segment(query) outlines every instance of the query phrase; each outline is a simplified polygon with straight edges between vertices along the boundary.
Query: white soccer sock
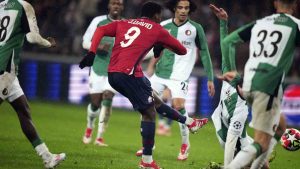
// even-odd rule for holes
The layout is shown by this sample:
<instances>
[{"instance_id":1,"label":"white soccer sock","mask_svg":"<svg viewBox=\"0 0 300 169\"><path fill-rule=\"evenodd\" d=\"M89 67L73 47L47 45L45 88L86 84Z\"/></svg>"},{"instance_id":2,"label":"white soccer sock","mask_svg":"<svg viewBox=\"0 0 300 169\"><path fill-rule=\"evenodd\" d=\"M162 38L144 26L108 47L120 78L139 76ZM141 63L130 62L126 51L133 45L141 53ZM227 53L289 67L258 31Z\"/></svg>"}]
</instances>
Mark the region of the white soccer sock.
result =
<instances>
[{"instance_id":1,"label":"white soccer sock","mask_svg":"<svg viewBox=\"0 0 300 169\"><path fill-rule=\"evenodd\" d=\"M189 131L188 127L184 124L178 123L179 124L180 132L181 132L182 144L185 144L190 145L189 138ZM188 114L186 111L184 115L185 117L186 115L187 119L189 118L188 115Z\"/></svg>"},{"instance_id":2,"label":"white soccer sock","mask_svg":"<svg viewBox=\"0 0 300 169\"><path fill-rule=\"evenodd\" d=\"M187 125L191 125L194 121L194 119L189 117L186 117L185 125L186 124Z\"/></svg>"},{"instance_id":3,"label":"white soccer sock","mask_svg":"<svg viewBox=\"0 0 300 169\"><path fill-rule=\"evenodd\" d=\"M94 124L97 116L99 115L100 111L100 109L98 109L95 111L94 112L91 108L91 104L89 104L87 108L87 127L92 129L93 127L94 129Z\"/></svg>"},{"instance_id":4,"label":"white soccer sock","mask_svg":"<svg viewBox=\"0 0 300 169\"><path fill-rule=\"evenodd\" d=\"M144 163L152 163L153 160L152 155L142 155L142 159Z\"/></svg>"},{"instance_id":5,"label":"white soccer sock","mask_svg":"<svg viewBox=\"0 0 300 169\"><path fill-rule=\"evenodd\" d=\"M108 123L112 110L112 107L109 107L102 105L101 112L100 110L99 120L98 129L97 138L103 138L103 133L104 133Z\"/></svg>"},{"instance_id":6,"label":"white soccer sock","mask_svg":"<svg viewBox=\"0 0 300 169\"><path fill-rule=\"evenodd\" d=\"M264 153L262 154L254 160L252 164L250 169L259 169L263 167L266 162L267 162L268 158L272 152L274 148L277 143L277 141L273 136L270 142L268 150Z\"/></svg>"},{"instance_id":7,"label":"white soccer sock","mask_svg":"<svg viewBox=\"0 0 300 169\"><path fill-rule=\"evenodd\" d=\"M247 146L240 151L229 165L227 168L230 169L240 169L248 165L256 156L257 150L253 145L254 144L251 144Z\"/></svg>"},{"instance_id":8,"label":"white soccer sock","mask_svg":"<svg viewBox=\"0 0 300 169\"><path fill-rule=\"evenodd\" d=\"M45 143L43 143L35 147L35 149L38 155L42 157L41 158L45 161L48 161L51 157L52 154L50 153L48 148Z\"/></svg>"}]
</instances>

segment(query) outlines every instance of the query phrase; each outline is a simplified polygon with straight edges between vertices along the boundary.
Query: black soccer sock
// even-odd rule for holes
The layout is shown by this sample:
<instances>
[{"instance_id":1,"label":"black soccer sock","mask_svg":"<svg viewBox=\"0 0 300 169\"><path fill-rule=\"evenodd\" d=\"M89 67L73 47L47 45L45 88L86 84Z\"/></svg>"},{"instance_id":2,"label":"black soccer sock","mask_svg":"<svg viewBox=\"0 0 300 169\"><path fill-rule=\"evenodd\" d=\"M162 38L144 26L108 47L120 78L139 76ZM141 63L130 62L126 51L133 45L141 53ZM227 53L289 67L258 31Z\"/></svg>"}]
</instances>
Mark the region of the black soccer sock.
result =
<instances>
[{"instance_id":1,"label":"black soccer sock","mask_svg":"<svg viewBox=\"0 0 300 169\"><path fill-rule=\"evenodd\" d=\"M155 122L151 122L141 121L141 132L143 143L143 147L144 147L143 151L143 155L152 155L152 149L154 145L155 129Z\"/></svg>"},{"instance_id":2,"label":"black soccer sock","mask_svg":"<svg viewBox=\"0 0 300 169\"><path fill-rule=\"evenodd\" d=\"M185 124L186 120L186 117L182 115L177 111L169 106L163 103L162 105L161 103L161 106L156 108L157 112L165 117L169 118L170 119L175 120L183 124Z\"/></svg>"}]
</instances>

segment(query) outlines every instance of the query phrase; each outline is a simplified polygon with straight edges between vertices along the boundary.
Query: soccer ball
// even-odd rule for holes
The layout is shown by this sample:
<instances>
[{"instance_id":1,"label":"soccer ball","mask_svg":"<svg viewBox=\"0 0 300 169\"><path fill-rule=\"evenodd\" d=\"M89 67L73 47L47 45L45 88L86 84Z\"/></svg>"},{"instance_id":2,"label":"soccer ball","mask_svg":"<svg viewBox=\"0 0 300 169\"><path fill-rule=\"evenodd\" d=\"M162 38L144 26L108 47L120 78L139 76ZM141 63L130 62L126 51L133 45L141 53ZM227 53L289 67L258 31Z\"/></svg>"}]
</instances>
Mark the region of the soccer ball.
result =
<instances>
[{"instance_id":1,"label":"soccer ball","mask_svg":"<svg viewBox=\"0 0 300 169\"><path fill-rule=\"evenodd\" d=\"M291 151L295 151L299 149L300 149L300 133L297 129L291 128L290 128L286 129L286 130L282 136L280 142L281 140L281 145L287 150Z\"/></svg>"}]
</instances>

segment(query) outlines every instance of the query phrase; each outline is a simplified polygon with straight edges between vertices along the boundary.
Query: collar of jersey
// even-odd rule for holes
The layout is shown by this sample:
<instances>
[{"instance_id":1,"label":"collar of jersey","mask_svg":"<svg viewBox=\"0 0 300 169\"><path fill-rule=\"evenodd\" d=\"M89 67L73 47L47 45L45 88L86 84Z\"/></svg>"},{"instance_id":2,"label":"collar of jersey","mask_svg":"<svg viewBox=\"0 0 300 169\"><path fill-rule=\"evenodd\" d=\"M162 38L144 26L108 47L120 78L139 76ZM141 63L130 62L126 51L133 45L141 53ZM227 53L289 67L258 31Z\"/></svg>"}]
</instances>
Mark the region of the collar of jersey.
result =
<instances>
[{"instance_id":1,"label":"collar of jersey","mask_svg":"<svg viewBox=\"0 0 300 169\"><path fill-rule=\"evenodd\" d=\"M179 25L178 25L174 22L175 18L174 19L173 17L172 22L176 27L179 27L185 24L189 21L189 18L187 18L187 20L181 24Z\"/></svg>"}]
</instances>

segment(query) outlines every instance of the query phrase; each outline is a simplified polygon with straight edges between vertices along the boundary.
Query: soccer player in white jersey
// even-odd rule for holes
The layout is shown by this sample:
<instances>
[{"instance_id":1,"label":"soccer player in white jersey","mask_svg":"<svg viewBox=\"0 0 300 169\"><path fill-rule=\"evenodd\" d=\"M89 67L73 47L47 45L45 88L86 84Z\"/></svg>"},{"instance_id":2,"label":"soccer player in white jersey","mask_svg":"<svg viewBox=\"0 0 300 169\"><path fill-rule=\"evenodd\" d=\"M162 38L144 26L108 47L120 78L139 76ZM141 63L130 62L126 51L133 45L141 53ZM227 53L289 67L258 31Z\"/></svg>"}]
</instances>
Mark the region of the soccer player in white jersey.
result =
<instances>
[{"instance_id":1,"label":"soccer player in white jersey","mask_svg":"<svg viewBox=\"0 0 300 169\"><path fill-rule=\"evenodd\" d=\"M185 108L185 104L188 88L188 81L198 55L198 51L208 77L207 87L210 96L213 96L215 92L213 80L213 70L210 56L204 31L201 25L193 21L189 17L190 13L196 10L196 5L190 0L171 0L166 3L166 5L174 14L174 18L169 19L160 23L166 29L186 47L188 53L184 56L179 56L169 50L165 49L161 52L158 48L154 47L154 53L155 57L161 56L156 65L154 74L150 79L152 87L155 91L161 94L166 87L170 89L172 100L172 107L177 110L183 115L188 116ZM190 149L189 132L188 128L186 126L179 123L182 141L180 152L177 158L179 160L186 160Z\"/></svg>"},{"instance_id":2,"label":"soccer player in white jersey","mask_svg":"<svg viewBox=\"0 0 300 169\"><path fill-rule=\"evenodd\" d=\"M116 92L110 85L108 81L107 72L109 62L112 49L114 42L114 38L110 37L104 37L98 49L97 55L91 68L89 78L89 90L91 101L87 108L87 127L84 134L83 139L83 143L88 144L92 141L92 132L96 118L99 117L98 128L97 136L95 141L95 145L104 146L108 146L104 142L103 135L107 126L110 116L112 112L112 99ZM83 42L82 44L84 49L90 49L92 38L95 31L98 26L104 25L117 20L121 19L121 13L123 10L123 0L110 0L108 5L109 13L106 15L98 16L93 19L86 31L83 37Z\"/></svg>"},{"instance_id":3,"label":"soccer player in white jersey","mask_svg":"<svg viewBox=\"0 0 300 169\"><path fill-rule=\"evenodd\" d=\"M220 102L211 117L216 130L217 137L221 145L224 149L224 168L234 159L234 154L242 148L252 143L253 139L247 135L246 128L246 122L248 114L248 107L246 102L243 97L241 97L238 91L239 85L237 81L231 84L223 80L220 97ZM228 23L228 16L226 11L211 4L210 7L211 9L220 21L220 40L224 39L228 33L227 21ZM222 56L222 74L229 70L228 66L226 66L223 55Z\"/></svg>"},{"instance_id":4,"label":"soccer player in white jersey","mask_svg":"<svg viewBox=\"0 0 300 169\"><path fill-rule=\"evenodd\" d=\"M243 88L243 95L252 107L252 122L254 130L254 142L241 150L227 168L232 169L239 169L244 167L251 163L253 159L255 159L260 156L273 146L274 142L270 142L276 131L280 117L280 100L279 89L281 88L282 82L291 65L293 60L293 56L296 46L300 46L300 20L292 16L297 4L297 0L275 0L274 5L276 9L276 13L258 20L240 28L229 35L221 42L224 49L225 61L231 68L229 72L223 74L223 79L230 81L237 79L239 74L235 71L234 54L234 45L239 42L250 41L250 56L245 66ZM257 166L252 168L260 168L261 164Z\"/></svg>"},{"instance_id":5,"label":"soccer player in white jersey","mask_svg":"<svg viewBox=\"0 0 300 169\"><path fill-rule=\"evenodd\" d=\"M59 164L63 160L65 159L65 153L57 154L52 154L44 142L40 138L32 121L28 102L19 83L17 76L18 72L18 67L20 60L20 52L24 41L25 35L28 42L32 44L36 44L43 47L54 47L56 44L53 38L44 39L39 33L39 29L37 25L35 13L33 7L28 2L21 0L1 0L0 3L1 32L0 37L0 105L5 99L9 102L16 112L18 116L21 126L23 132L43 161L46 168L52 168Z\"/></svg>"}]
</instances>

